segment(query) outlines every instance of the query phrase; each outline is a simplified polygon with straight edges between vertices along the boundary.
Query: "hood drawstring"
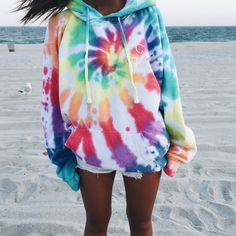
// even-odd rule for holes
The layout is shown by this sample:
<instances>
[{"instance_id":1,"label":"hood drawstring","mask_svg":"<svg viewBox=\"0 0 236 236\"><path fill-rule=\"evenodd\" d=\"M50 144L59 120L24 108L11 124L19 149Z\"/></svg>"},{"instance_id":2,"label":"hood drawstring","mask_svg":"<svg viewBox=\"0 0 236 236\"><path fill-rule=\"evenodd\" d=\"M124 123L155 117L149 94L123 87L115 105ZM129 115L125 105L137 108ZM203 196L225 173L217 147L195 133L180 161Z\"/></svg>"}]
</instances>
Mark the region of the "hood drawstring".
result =
<instances>
[{"instance_id":1,"label":"hood drawstring","mask_svg":"<svg viewBox=\"0 0 236 236\"><path fill-rule=\"evenodd\" d=\"M86 87L87 99L87 103L92 103L91 93L90 82L89 84L88 73L88 56L89 40L89 26L90 22L88 21L90 21L89 14L89 8L87 8L87 12L86 17L87 15L86 22L86 37L85 54L85 79Z\"/></svg>"},{"instance_id":2,"label":"hood drawstring","mask_svg":"<svg viewBox=\"0 0 236 236\"><path fill-rule=\"evenodd\" d=\"M88 73L88 58L89 40L89 28L90 20L89 13L89 9L87 6L86 23L86 36L85 55L85 79L86 87L87 99L87 103L92 103L91 93L90 82L89 84ZM139 103L139 100L137 88L136 88L133 75L133 68L130 56L129 54L127 42L123 28L120 18L120 16L118 16L118 20L122 36L122 39L129 67L130 77L131 81L134 91L134 103Z\"/></svg>"},{"instance_id":3,"label":"hood drawstring","mask_svg":"<svg viewBox=\"0 0 236 236\"><path fill-rule=\"evenodd\" d=\"M118 16L118 19L121 32L122 35L122 39L124 47L128 62L130 74L131 81L133 86L134 92L134 103L139 103L139 100L137 88L136 88L134 79L133 74L133 68L130 56L128 51L128 47L127 42L123 28L121 23L120 16Z\"/></svg>"}]
</instances>

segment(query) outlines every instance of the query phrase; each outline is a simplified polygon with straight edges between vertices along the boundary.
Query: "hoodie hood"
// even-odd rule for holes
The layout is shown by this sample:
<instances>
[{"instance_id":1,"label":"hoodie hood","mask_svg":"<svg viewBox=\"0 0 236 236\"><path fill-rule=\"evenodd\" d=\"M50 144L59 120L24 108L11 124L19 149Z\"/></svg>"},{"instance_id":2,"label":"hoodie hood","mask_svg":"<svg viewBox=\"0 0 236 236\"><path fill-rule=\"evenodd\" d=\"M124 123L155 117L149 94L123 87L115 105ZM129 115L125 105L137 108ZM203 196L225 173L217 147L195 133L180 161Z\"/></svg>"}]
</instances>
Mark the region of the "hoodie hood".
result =
<instances>
[{"instance_id":1,"label":"hoodie hood","mask_svg":"<svg viewBox=\"0 0 236 236\"><path fill-rule=\"evenodd\" d=\"M67 7L77 16L83 20L87 21L87 10L89 10L90 18L90 20L95 19L105 19L111 17L121 17L126 15L131 14L131 13L156 4L156 0L127 0L125 6L120 10L114 13L111 13L105 16L104 16L97 10L82 0L71 0Z\"/></svg>"}]
</instances>

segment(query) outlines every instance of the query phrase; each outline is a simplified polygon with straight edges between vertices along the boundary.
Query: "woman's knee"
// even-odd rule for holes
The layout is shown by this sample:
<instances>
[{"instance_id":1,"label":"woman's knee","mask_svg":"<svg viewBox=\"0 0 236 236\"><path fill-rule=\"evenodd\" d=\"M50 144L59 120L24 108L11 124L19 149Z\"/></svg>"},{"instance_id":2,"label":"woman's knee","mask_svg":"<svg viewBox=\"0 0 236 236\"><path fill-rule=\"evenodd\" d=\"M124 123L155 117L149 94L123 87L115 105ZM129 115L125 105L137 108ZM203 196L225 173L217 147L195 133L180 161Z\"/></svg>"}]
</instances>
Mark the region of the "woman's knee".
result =
<instances>
[{"instance_id":1,"label":"woman's knee","mask_svg":"<svg viewBox=\"0 0 236 236\"><path fill-rule=\"evenodd\" d=\"M139 218L135 216L129 215L127 215L128 217L130 228L132 233L133 232L140 232L138 233L145 232L150 231L150 230L152 227L152 222L151 218Z\"/></svg>"},{"instance_id":2,"label":"woman's knee","mask_svg":"<svg viewBox=\"0 0 236 236\"><path fill-rule=\"evenodd\" d=\"M105 207L104 208L104 204L99 205L99 202L98 205L94 205L88 209L88 206L86 209L86 223L91 227L89 228L97 229L97 232L101 232L106 229L111 217L112 211L111 204L108 200L107 202L107 206Z\"/></svg>"},{"instance_id":3,"label":"woman's knee","mask_svg":"<svg viewBox=\"0 0 236 236\"><path fill-rule=\"evenodd\" d=\"M106 232L111 216L111 214L106 214L108 215L97 217L87 217L86 222L86 228L89 229L90 232L101 233Z\"/></svg>"},{"instance_id":4,"label":"woman's knee","mask_svg":"<svg viewBox=\"0 0 236 236\"><path fill-rule=\"evenodd\" d=\"M102 209L100 208L96 210L92 211L90 208L90 211L86 211L86 220L92 223L97 224L104 224L102 223L106 224L110 220L112 212L111 208L112 207L108 205L107 208Z\"/></svg>"},{"instance_id":5,"label":"woman's knee","mask_svg":"<svg viewBox=\"0 0 236 236\"><path fill-rule=\"evenodd\" d=\"M129 223L131 229L136 231L140 230L142 232L148 229L150 229L150 227L152 224L152 216L151 212L149 215L146 211L146 215L144 212L141 212L145 214L141 214L137 209L129 209L127 206L126 211L126 213Z\"/></svg>"}]
</instances>

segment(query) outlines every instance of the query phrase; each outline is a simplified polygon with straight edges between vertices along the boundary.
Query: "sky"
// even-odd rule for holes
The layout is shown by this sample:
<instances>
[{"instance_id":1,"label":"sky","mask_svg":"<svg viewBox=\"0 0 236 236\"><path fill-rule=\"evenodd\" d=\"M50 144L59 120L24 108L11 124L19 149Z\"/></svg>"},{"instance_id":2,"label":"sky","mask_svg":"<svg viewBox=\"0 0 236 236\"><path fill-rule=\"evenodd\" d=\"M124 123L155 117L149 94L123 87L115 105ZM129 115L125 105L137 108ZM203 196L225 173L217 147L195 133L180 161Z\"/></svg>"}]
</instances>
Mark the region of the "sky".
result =
<instances>
[{"instance_id":1,"label":"sky","mask_svg":"<svg viewBox=\"0 0 236 236\"><path fill-rule=\"evenodd\" d=\"M157 4L163 15L165 22L167 26L187 26L220 25L236 25L236 0L157 0ZM2 5L0 9L0 26L21 26L20 19L22 17L23 13L10 13L11 10L16 6L17 0L8 0L6 1L2 1ZM38 22L29 25L45 25Z\"/></svg>"}]
</instances>

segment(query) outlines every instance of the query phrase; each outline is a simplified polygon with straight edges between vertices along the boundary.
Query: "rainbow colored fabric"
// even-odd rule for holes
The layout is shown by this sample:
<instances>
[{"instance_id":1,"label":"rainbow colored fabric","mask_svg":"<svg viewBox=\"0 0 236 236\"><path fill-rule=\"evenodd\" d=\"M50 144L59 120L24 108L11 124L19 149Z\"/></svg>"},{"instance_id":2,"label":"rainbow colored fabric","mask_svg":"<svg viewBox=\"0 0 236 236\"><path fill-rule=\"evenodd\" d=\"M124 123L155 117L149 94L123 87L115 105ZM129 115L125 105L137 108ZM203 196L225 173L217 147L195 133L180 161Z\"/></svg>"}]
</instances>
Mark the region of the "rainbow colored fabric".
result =
<instances>
[{"instance_id":1,"label":"rainbow colored fabric","mask_svg":"<svg viewBox=\"0 0 236 236\"><path fill-rule=\"evenodd\" d=\"M65 181L75 191L79 191L79 175L75 168L77 164L76 156L90 165L107 169L130 172L139 172L143 173L152 172L163 167L166 174L173 177L181 164L190 162L196 154L197 148L194 133L184 122L176 67L162 16L154 1L138 0L127 0L126 5L120 11L104 16L96 10L81 0L72 0L65 11L53 17L49 21L44 46L44 66L42 86L42 105L41 114L46 148L50 159L57 167L57 175ZM160 166L159 159L165 155L168 162Z\"/></svg>"}]
</instances>

